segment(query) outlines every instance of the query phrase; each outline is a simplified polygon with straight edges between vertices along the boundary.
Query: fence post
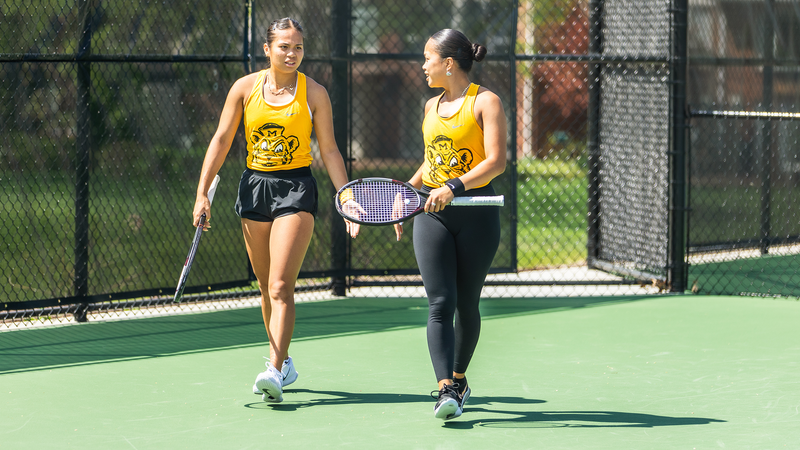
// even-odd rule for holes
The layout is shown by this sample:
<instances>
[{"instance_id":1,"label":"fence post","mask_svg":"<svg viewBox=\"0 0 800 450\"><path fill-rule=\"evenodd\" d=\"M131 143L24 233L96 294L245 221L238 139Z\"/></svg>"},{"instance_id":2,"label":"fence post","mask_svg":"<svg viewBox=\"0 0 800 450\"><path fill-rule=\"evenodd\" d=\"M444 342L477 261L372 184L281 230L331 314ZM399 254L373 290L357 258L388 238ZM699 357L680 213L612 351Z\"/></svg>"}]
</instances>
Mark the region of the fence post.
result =
<instances>
[{"instance_id":1,"label":"fence post","mask_svg":"<svg viewBox=\"0 0 800 450\"><path fill-rule=\"evenodd\" d=\"M672 147L669 155L670 187L669 236L667 266L667 282L671 292L684 292L687 287L688 266L686 260L687 229L686 224L687 199L686 192L687 165L686 154L686 135L688 127L686 105L688 0L676 0L674 4L673 17L673 30L671 56L671 79Z\"/></svg>"},{"instance_id":2,"label":"fence post","mask_svg":"<svg viewBox=\"0 0 800 450\"><path fill-rule=\"evenodd\" d=\"M335 139L349 172L350 162L349 153L349 118L351 109L349 83L349 53L351 30L351 0L333 0L332 7L332 41L331 45L332 59L331 89L330 94L333 112L333 122ZM348 241L344 222L335 216L331 228L332 250L332 268L335 273L331 280L333 295L342 296L346 295L346 277L344 273L348 265ZM330 201L326 192L322 197Z\"/></svg>"},{"instance_id":3,"label":"fence post","mask_svg":"<svg viewBox=\"0 0 800 450\"><path fill-rule=\"evenodd\" d=\"M246 75L255 72L256 53L258 49L254 47L255 35L254 13L252 0L244 0L244 26L242 60Z\"/></svg>"},{"instance_id":4,"label":"fence post","mask_svg":"<svg viewBox=\"0 0 800 450\"><path fill-rule=\"evenodd\" d=\"M587 134L588 138L587 147L588 200L587 227L588 236L587 245L587 265L592 269L595 259L600 255L598 246L599 234L600 160L600 115L602 64L598 62L590 62L588 66L588 89ZM603 51L602 26L604 0L589 0L589 54L594 57L601 55Z\"/></svg>"},{"instance_id":5,"label":"fence post","mask_svg":"<svg viewBox=\"0 0 800 450\"><path fill-rule=\"evenodd\" d=\"M77 118L76 129L76 175L75 188L74 289L76 298L84 298L88 297L89 257L88 247L89 243L89 187L91 148L91 111L90 107L91 85L91 63L84 59L91 54L91 43L93 30L94 2L87 2L84 13L82 33L76 57L77 63L77 75L76 88L77 92L76 111ZM74 317L77 322L87 322L88 301L77 305Z\"/></svg>"},{"instance_id":6,"label":"fence post","mask_svg":"<svg viewBox=\"0 0 800 450\"><path fill-rule=\"evenodd\" d=\"M517 103L518 91L517 78L518 74L516 53L519 4L518 0L513 5L513 24L509 30L511 41L508 52L510 67L510 91L513 97L509 99L510 118L509 123L509 133L510 141L506 147L510 150L509 154L511 170L508 171L511 187L509 194L512 211L509 230L516 230L518 223L518 162L517 155L518 145L517 126L518 112ZM517 233L513 232L510 237L511 257L509 266L513 271L518 271L518 244Z\"/></svg>"},{"instance_id":7,"label":"fence post","mask_svg":"<svg viewBox=\"0 0 800 450\"><path fill-rule=\"evenodd\" d=\"M771 179L773 144L772 140L773 134L774 121L767 120L762 122L764 128L759 165L760 166L761 188L760 202L761 206L760 241L760 254L768 254L771 235ZM775 35L775 15L774 0L766 0L765 5L763 40L765 63L763 69L762 91L763 99L762 103L764 111L772 111L773 105L773 82L775 51L774 39Z\"/></svg>"}]
</instances>

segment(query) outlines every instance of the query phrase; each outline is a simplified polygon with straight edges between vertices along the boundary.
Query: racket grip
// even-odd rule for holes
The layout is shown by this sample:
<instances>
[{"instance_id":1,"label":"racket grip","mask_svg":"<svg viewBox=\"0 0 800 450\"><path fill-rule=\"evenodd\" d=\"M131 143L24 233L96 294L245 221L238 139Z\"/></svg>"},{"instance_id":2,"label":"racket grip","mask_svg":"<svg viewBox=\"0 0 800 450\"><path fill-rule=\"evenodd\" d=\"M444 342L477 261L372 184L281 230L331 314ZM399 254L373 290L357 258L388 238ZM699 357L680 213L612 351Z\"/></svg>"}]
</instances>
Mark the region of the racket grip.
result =
<instances>
[{"instance_id":1,"label":"racket grip","mask_svg":"<svg viewBox=\"0 0 800 450\"><path fill-rule=\"evenodd\" d=\"M498 195L496 196L486 196L464 197L456 197L451 201L450 205L455 206L504 206L504 195Z\"/></svg>"}]
</instances>

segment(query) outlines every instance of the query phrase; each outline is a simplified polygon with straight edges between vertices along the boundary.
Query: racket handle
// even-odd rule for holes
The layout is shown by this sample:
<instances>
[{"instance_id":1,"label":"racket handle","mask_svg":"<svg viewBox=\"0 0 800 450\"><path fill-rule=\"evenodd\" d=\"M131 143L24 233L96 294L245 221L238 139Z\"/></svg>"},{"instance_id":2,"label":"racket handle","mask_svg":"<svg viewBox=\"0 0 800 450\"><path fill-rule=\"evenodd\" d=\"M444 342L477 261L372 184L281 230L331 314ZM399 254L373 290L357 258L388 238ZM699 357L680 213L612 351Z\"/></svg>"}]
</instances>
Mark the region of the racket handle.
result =
<instances>
[{"instance_id":1,"label":"racket handle","mask_svg":"<svg viewBox=\"0 0 800 450\"><path fill-rule=\"evenodd\" d=\"M485 196L463 197L456 197L451 201L450 205L455 206L504 206L504 195L498 195L496 196Z\"/></svg>"}]
</instances>

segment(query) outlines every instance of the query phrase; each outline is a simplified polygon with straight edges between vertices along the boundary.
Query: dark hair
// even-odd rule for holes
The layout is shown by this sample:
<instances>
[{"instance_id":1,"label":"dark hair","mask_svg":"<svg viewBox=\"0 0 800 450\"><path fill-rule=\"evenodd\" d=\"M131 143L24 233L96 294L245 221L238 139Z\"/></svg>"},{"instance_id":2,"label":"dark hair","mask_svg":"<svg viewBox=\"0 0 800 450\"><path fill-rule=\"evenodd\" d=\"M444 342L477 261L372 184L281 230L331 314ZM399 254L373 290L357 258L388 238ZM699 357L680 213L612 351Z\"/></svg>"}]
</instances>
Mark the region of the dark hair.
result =
<instances>
[{"instance_id":1,"label":"dark hair","mask_svg":"<svg viewBox=\"0 0 800 450\"><path fill-rule=\"evenodd\" d=\"M299 22L294 19L287 17L273 21L269 26L267 32L266 43L269 47L275 38L275 32L278 30L284 30L292 28L303 34L303 29ZM267 67L270 67L269 57L267 57Z\"/></svg>"},{"instance_id":2,"label":"dark hair","mask_svg":"<svg viewBox=\"0 0 800 450\"><path fill-rule=\"evenodd\" d=\"M474 61L482 62L488 50L483 45L471 42L464 34L459 31L451 29L443 29L433 34L430 38L433 42L437 54L443 59L451 57L463 71L468 72L471 70Z\"/></svg>"}]
</instances>

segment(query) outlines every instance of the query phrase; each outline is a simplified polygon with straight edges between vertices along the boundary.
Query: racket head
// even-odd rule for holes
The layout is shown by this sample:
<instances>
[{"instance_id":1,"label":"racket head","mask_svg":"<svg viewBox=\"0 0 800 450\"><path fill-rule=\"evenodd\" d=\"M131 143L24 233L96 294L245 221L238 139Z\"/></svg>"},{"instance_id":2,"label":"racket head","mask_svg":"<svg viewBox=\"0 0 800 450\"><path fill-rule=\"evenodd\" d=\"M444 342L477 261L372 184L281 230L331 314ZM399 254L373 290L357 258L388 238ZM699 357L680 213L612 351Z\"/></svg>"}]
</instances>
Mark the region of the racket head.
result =
<instances>
[{"instance_id":1,"label":"racket head","mask_svg":"<svg viewBox=\"0 0 800 450\"><path fill-rule=\"evenodd\" d=\"M398 223L420 213L424 210L425 199L418 190L409 184L401 181L388 178L371 177L354 180L341 187L334 197L337 212L349 221L365 225L388 225Z\"/></svg>"}]
</instances>

